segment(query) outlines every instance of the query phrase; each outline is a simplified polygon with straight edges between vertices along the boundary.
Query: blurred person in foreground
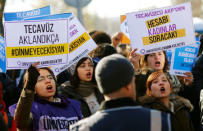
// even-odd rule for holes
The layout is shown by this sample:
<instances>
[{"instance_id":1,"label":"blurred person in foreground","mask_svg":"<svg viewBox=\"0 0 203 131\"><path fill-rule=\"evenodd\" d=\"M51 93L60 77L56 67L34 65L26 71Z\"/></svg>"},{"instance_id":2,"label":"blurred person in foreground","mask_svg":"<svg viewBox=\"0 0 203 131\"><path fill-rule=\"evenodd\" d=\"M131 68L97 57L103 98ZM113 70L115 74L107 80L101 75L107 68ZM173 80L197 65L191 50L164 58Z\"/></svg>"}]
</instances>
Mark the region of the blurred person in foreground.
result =
<instances>
[{"instance_id":1,"label":"blurred person in foreground","mask_svg":"<svg viewBox=\"0 0 203 131\"><path fill-rule=\"evenodd\" d=\"M96 75L95 73L97 83L100 91L104 95L105 101L103 101L100 107L100 110L90 117L80 121L72 126L70 130L75 131L79 130L102 131L113 131L111 130L120 131L148 131L152 130L157 131L167 131L171 129L169 114L153 110L147 109L137 105L134 100L136 99L135 85L134 80L135 79L134 74L134 70L132 64L124 57L118 54L114 54L103 58L98 64L96 68Z\"/></svg>"}]
</instances>

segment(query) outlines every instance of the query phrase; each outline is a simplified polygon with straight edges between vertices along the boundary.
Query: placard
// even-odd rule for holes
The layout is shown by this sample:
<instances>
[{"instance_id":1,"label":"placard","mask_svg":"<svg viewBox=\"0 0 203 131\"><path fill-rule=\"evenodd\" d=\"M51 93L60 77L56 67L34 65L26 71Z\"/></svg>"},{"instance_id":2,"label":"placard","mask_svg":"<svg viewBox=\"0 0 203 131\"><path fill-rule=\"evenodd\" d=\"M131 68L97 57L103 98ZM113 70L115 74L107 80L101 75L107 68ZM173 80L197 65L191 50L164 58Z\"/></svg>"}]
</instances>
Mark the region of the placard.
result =
<instances>
[{"instance_id":1,"label":"placard","mask_svg":"<svg viewBox=\"0 0 203 131\"><path fill-rule=\"evenodd\" d=\"M127 19L132 49L138 48L138 53L143 54L148 54L161 51L161 50L165 50L189 45L191 44L195 44L195 34L194 30L192 16L191 5L188 1L188 3L184 3L179 5L162 8L158 9L142 11L137 12L133 13L127 13Z\"/></svg>"},{"instance_id":2,"label":"placard","mask_svg":"<svg viewBox=\"0 0 203 131\"><path fill-rule=\"evenodd\" d=\"M56 20L49 20L27 21L21 21L5 22L4 27L6 47L7 67L7 69L24 69L34 62L39 62L39 66L47 66L54 65L63 64L67 63L68 55L67 57L68 51L68 33L67 35L68 29L68 20L66 19L58 19Z\"/></svg>"}]
</instances>

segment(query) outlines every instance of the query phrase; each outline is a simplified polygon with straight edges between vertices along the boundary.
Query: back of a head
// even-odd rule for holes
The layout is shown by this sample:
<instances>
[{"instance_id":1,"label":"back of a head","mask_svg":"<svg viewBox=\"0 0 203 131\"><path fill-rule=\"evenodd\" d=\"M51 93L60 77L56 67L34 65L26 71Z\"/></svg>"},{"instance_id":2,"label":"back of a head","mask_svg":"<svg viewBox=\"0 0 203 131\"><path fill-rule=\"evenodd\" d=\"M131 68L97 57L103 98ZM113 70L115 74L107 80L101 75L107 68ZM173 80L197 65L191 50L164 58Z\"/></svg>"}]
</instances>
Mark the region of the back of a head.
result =
<instances>
[{"instance_id":1,"label":"back of a head","mask_svg":"<svg viewBox=\"0 0 203 131\"><path fill-rule=\"evenodd\" d=\"M114 47L107 43L103 43L101 44L97 47L92 55L93 58L98 57L96 58L102 59L104 57L117 53L116 49Z\"/></svg>"},{"instance_id":2,"label":"back of a head","mask_svg":"<svg viewBox=\"0 0 203 131\"><path fill-rule=\"evenodd\" d=\"M91 36L93 40L94 40L97 45L101 44L102 43L106 43L111 44L112 40L111 42L111 38L110 35L109 35L106 33L102 31L98 31L96 32Z\"/></svg>"},{"instance_id":3,"label":"back of a head","mask_svg":"<svg viewBox=\"0 0 203 131\"><path fill-rule=\"evenodd\" d=\"M102 94L109 94L114 92L127 85L131 82L134 75L134 69L132 65L129 60L128 60L124 57L122 55L116 54L112 54L114 55L107 56L100 60L96 68L95 75L98 86L99 89Z\"/></svg>"}]
</instances>

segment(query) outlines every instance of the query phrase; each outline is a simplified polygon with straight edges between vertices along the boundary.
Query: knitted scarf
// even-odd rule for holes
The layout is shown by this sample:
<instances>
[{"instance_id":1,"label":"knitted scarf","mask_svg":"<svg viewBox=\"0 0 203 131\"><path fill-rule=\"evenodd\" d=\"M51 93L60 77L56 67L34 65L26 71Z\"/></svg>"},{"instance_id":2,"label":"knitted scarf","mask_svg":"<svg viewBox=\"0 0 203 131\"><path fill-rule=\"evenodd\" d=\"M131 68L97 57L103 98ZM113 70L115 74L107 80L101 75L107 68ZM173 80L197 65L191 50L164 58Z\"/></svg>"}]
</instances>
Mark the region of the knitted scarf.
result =
<instances>
[{"instance_id":1,"label":"knitted scarf","mask_svg":"<svg viewBox=\"0 0 203 131\"><path fill-rule=\"evenodd\" d=\"M80 81L80 85L79 83L78 88L75 89L77 93L83 97L86 97L90 95L94 92L97 87L98 86L90 82Z\"/></svg>"}]
</instances>

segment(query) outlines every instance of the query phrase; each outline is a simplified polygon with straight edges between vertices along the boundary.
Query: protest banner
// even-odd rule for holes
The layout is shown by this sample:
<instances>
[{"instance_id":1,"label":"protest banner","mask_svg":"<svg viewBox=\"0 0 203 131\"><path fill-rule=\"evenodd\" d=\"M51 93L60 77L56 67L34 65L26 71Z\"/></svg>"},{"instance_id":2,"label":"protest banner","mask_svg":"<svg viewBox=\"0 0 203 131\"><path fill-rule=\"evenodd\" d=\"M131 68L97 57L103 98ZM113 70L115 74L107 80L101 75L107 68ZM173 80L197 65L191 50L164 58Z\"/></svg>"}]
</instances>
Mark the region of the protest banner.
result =
<instances>
[{"instance_id":1,"label":"protest banner","mask_svg":"<svg viewBox=\"0 0 203 131\"><path fill-rule=\"evenodd\" d=\"M68 43L68 38L67 29L68 23L67 19L58 19L56 20L49 20L27 21L19 21L5 22L4 25L5 39L6 47L7 69L23 69L28 68L28 66L34 62L39 62L39 67L46 66L48 66L56 64L62 64L67 63L68 46L67 41ZM15 33L17 29L18 33Z\"/></svg>"},{"instance_id":2,"label":"protest banner","mask_svg":"<svg viewBox=\"0 0 203 131\"><path fill-rule=\"evenodd\" d=\"M6 73L6 58L5 47L5 43L4 38L0 36L0 72L2 72Z\"/></svg>"},{"instance_id":3,"label":"protest banner","mask_svg":"<svg viewBox=\"0 0 203 131\"><path fill-rule=\"evenodd\" d=\"M76 17L71 13L65 13L63 14L59 14L46 16L37 18L27 19L27 20L46 19L54 19L67 18L68 20L68 27L67 25L68 31L68 40L69 46L68 63L66 64L58 65L54 66L50 66L53 71L55 75L57 75L68 68L75 63L85 56L87 56L89 52L96 48L97 46L96 44L89 35L85 29Z\"/></svg>"},{"instance_id":4,"label":"protest banner","mask_svg":"<svg viewBox=\"0 0 203 131\"><path fill-rule=\"evenodd\" d=\"M37 17L26 19L25 20L25 21L38 20L48 20L52 19L50 20L57 19L67 19L73 14L71 13L61 13L63 14L58 14L43 16Z\"/></svg>"},{"instance_id":5,"label":"protest banner","mask_svg":"<svg viewBox=\"0 0 203 131\"><path fill-rule=\"evenodd\" d=\"M188 2L189 3L184 3L179 5L162 8L158 9L142 11L127 14L127 20L129 31L132 48L133 49L138 48L138 53L143 54L149 54L154 52L158 52L162 50L165 50L189 45L195 43L195 34L193 25L191 8L191 4Z\"/></svg>"},{"instance_id":6,"label":"protest banner","mask_svg":"<svg viewBox=\"0 0 203 131\"><path fill-rule=\"evenodd\" d=\"M46 6L46 7L41 8L28 11L16 12L12 12L4 13L4 20L7 21L24 21L22 20L34 17L43 16L50 15L50 6Z\"/></svg>"},{"instance_id":7,"label":"protest banner","mask_svg":"<svg viewBox=\"0 0 203 131\"><path fill-rule=\"evenodd\" d=\"M130 38L128 28L127 22L126 15L121 15L120 18L121 21L120 30L123 34L121 39L121 43L124 44L130 44Z\"/></svg>"},{"instance_id":8,"label":"protest banner","mask_svg":"<svg viewBox=\"0 0 203 131\"><path fill-rule=\"evenodd\" d=\"M54 71L55 75L57 75L68 68L75 63L85 56L87 56L89 52L90 52L97 47L96 43L93 40L89 35L88 33L76 17L72 14L73 15L69 17L68 32L69 53L68 58L68 64L61 65L57 66L52 66L52 70Z\"/></svg>"},{"instance_id":9,"label":"protest banner","mask_svg":"<svg viewBox=\"0 0 203 131\"><path fill-rule=\"evenodd\" d=\"M171 49L172 54L171 59L170 70L170 74L182 76L184 76L184 73L187 72L191 72L192 69L197 57L197 55L199 48L200 42L198 41L197 40L196 44L194 44L187 46L182 47L173 49Z\"/></svg>"}]
</instances>

